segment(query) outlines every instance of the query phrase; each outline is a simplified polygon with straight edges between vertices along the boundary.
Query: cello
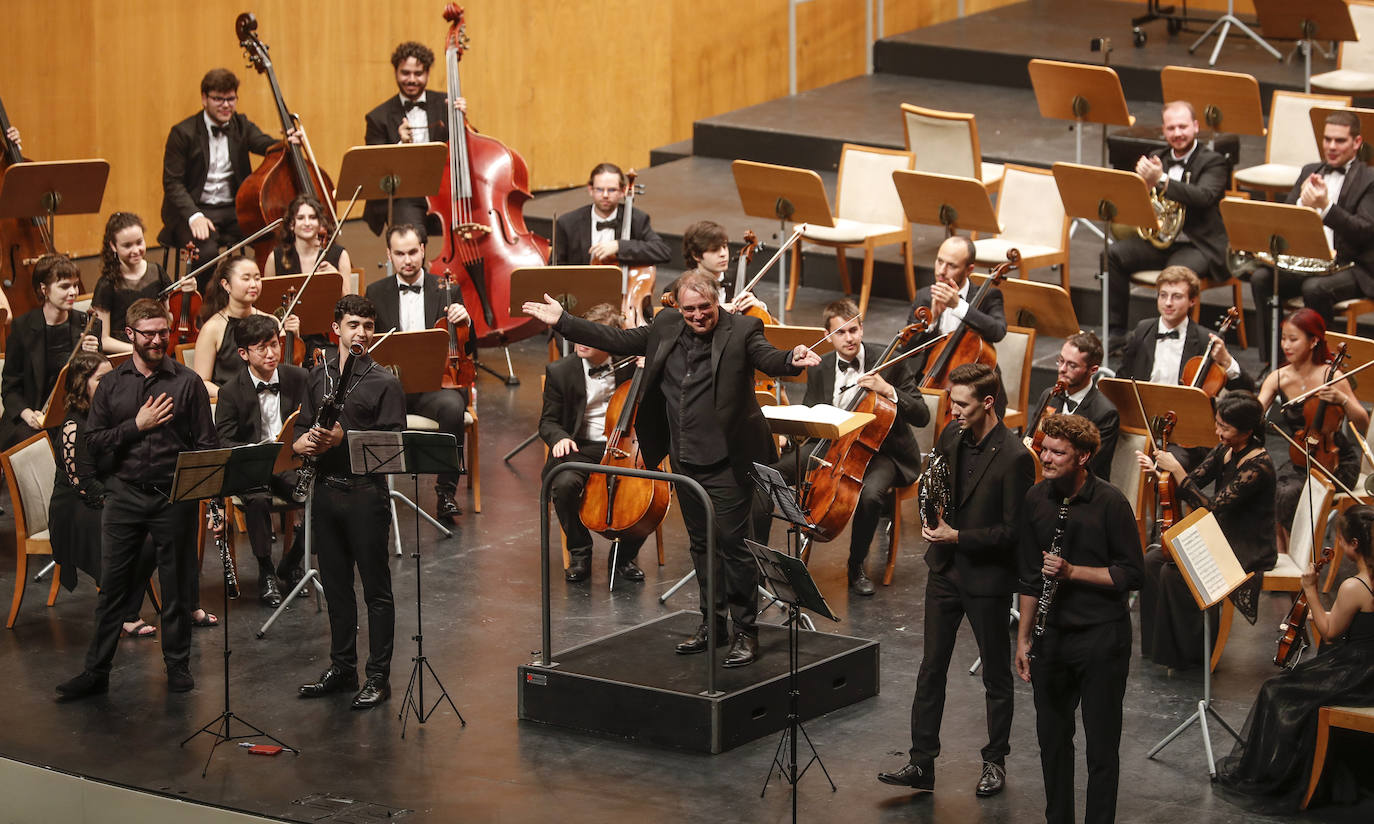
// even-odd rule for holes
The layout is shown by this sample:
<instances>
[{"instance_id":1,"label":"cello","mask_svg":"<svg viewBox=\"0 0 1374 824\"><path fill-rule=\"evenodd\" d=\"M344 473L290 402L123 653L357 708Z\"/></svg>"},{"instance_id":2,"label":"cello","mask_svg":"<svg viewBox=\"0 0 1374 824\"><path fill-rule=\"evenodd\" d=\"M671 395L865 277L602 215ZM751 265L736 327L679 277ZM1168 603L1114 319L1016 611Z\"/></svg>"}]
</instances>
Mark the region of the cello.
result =
<instances>
[{"instance_id":1,"label":"cello","mask_svg":"<svg viewBox=\"0 0 1374 824\"><path fill-rule=\"evenodd\" d=\"M1293 466L1299 468L1307 467L1307 455L1333 473L1339 461L1339 446L1335 443L1334 436L1339 429L1345 413L1341 405L1332 406L1329 402L1314 396L1303 402L1304 428L1291 439L1297 443L1290 446L1290 459ZM1347 344L1342 342L1333 356L1326 373L1324 383L1331 382L1348 356Z\"/></svg>"},{"instance_id":2,"label":"cello","mask_svg":"<svg viewBox=\"0 0 1374 824\"><path fill-rule=\"evenodd\" d=\"M0 281L10 305L10 316L14 317L38 306L39 302L32 286L32 271L39 258L46 254L56 254L54 242L45 219L36 216L28 218L0 218L0 244L3 248L3 258L0 262ZM0 160L0 174L10 166L25 161L18 145L9 141L7 134L12 125L0 101L0 141L4 146L4 153Z\"/></svg>"},{"instance_id":3,"label":"cello","mask_svg":"<svg viewBox=\"0 0 1374 824\"><path fill-rule=\"evenodd\" d=\"M528 169L523 157L493 138L478 134L468 124L464 113L451 104L461 96L458 65L469 44L462 8L450 2L445 8L444 19L450 23L445 52L448 87L449 164L438 194L428 198L430 211L437 214L443 229L443 253L432 263L431 272L442 279L457 275L465 305L481 309L473 314L472 327L479 346L502 346L533 336L545 327L532 317L510 314L510 273L517 268L545 266L548 261L549 243L526 228L522 208L531 197L528 181Z\"/></svg>"},{"instance_id":4,"label":"cello","mask_svg":"<svg viewBox=\"0 0 1374 824\"><path fill-rule=\"evenodd\" d=\"M644 538L653 533L666 515L671 499L672 486L670 482L595 473L586 480L580 511L581 522L589 529L609 539ZM634 425L645 369L637 366L633 379L618 386L607 404L605 421L615 420L615 426L606 432L606 445L600 466L646 468L634 429Z\"/></svg>"},{"instance_id":5,"label":"cello","mask_svg":"<svg viewBox=\"0 0 1374 824\"><path fill-rule=\"evenodd\" d=\"M656 267L652 265L631 265L620 262L616 256L608 258L597 258L590 261L591 265L618 265L622 273L622 291L623 295L622 312L627 328L647 325L652 315L651 295L656 277ZM624 174L627 182L619 236L620 240L630 240L634 197L644 192L644 185L636 182L637 174L633 168Z\"/></svg>"},{"instance_id":6,"label":"cello","mask_svg":"<svg viewBox=\"0 0 1374 824\"><path fill-rule=\"evenodd\" d=\"M270 148L263 161L240 186L235 199L236 216L242 233L250 234L283 216L288 205L297 195L308 194L325 206L333 223L338 224L333 197L334 183L318 165L306 141L299 145L285 139ZM266 46L257 35L258 24L253 13L242 13L236 18L235 31L249 62L259 73L267 75L284 135L297 127L297 119L287 107ZM265 267L275 242L269 236L253 246L259 268Z\"/></svg>"},{"instance_id":7,"label":"cello","mask_svg":"<svg viewBox=\"0 0 1374 824\"><path fill-rule=\"evenodd\" d=\"M1180 379L1181 384L1202 390L1210 397L1215 398L1225 385L1226 381L1225 370L1215 363L1213 352L1214 345L1209 340L1206 351L1203 355L1191 357L1185 364ZM1239 310L1234 306L1227 310L1226 314L1218 328L1218 335L1223 337L1239 319Z\"/></svg>"},{"instance_id":8,"label":"cello","mask_svg":"<svg viewBox=\"0 0 1374 824\"><path fill-rule=\"evenodd\" d=\"M961 320L959 325L946 340L932 349L927 360L928 365L920 384L921 389L949 389L948 374L955 366L977 362L995 369L997 362L996 349L977 333L970 330L966 320ZM1004 281L1010 270L1018 264L1021 256L1017 248L1007 250L1007 261L995 267L969 301L970 309L979 309L989 290Z\"/></svg>"}]
</instances>

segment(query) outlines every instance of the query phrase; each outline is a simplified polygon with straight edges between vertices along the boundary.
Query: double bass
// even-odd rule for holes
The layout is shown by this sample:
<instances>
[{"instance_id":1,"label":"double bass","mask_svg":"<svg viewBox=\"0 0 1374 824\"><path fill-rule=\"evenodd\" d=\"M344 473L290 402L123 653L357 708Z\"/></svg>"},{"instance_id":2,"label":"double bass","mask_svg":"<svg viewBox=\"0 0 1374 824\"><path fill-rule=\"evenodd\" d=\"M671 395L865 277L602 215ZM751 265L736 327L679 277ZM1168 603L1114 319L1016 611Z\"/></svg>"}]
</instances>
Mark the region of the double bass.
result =
<instances>
[{"instance_id":1,"label":"double bass","mask_svg":"<svg viewBox=\"0 0 1374 824\"><path fill-rule=\"evenodd\" d=\"M54 242L45 219L36 217L0 219L0 245L3 249L3 258L0 262L0 280L9 303L11 316L16 316L37 307L40 303L32 286L32 271L37 262L43 255L56 253ZM0 161L0 175L8 167L25 161L18 146L8 140L7 134L12 125L0 101L0 142L5 147Z\"/></svg>"},{"instance_id":2,"label":"double bass","mask_svg":"<svg viewBox=\"0 0 1374 824\"><path fill-rule=\"evenodd\" d=\"M478 346L502 346L535 335L543 329L543 324L531 317L510 314L510 276L516 268L544 266L548 263L549 244L526 227L522 211L524 203L532 198L527 165L521 156L493 138L478 134L468 125L464 113L451 104L461 96L458 65L469 44L462 8L451 3L445 7L444 18L450 25L445 52L448 87L449 162L439 193L428 198L429 209L438 216L442 226L443 248L430 271L442 279L456 275L467 307L474 309L472 324Z\"/></svg>"},{"instance_id":3,"label":"double bass","mask_svg":"<svg viewBox=\"0 0 1374 824\"><path fill-rule=\"evenodd\" d=\"M945 341L933 348L927 358L927 367L920 383L921 389L948 389L950 385L948 380L949 372L956 366L968 363L983 363L991 368L996 367L997 357L995 348L978 334L970 329L966 320L961 320L960 324ZM1012 248L1007 251L1007 261L995 267L969 301L970 309L979 309L988 292L1005 280L1010 270L1018 264L1021 256L1017 249Z\"/></svg>"},{"instance_id":4,"label":"double bass","mask_svg":"<svg viewBox=\"0 0 1374 824\"><path fill-rule=\"evenodd\" d=\"M644 538L653 533L666 515L671 499L672 485L668 482L597 473L592 473L586 481L580 511L581 522L589 529L609 539ZM634 429L634 423L641 394L641 386L645 369L637 366L633 379L618 386L607 404L605 422L615 421L614 427L606 431L606 446L600 465L646 469Z\"/></svg>"},{"instance_id":5,"label":"double bass","mask_svg":"<svg viewBox=\"0 0 1374 824\"><path fill-rule=\"evenodd\" d=\"M653 310L651 299L657 268L653 265L632 265L621 262L616 256L608 258L596 258L589 261L593 265L618 265L622 273L622 314L627 328L649 324ZM631 239L634 196L644 193L644 185L636 182L637 174L633 168L624 174L627 182L625 197L622 206L622 217L618 238L622 241Z\"/></svg>"}]
</instances>

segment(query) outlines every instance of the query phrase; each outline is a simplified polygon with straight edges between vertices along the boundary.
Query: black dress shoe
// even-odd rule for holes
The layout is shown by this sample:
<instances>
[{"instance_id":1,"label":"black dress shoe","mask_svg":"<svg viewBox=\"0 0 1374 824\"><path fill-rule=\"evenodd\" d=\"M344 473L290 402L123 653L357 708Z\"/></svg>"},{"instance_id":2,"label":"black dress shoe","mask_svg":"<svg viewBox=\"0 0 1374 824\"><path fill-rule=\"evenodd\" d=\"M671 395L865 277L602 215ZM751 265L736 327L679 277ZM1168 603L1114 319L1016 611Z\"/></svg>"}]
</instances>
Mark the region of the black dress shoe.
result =
<instances>
[{"instance_id":1,"label":"black dress shoe","mask_svg":"<svg viewBox=\"0 0 1374 824\"><path fill-rule=\"evenodd\" d=\"M194 688L194 681L188 664L184 663L167 664L166 674L168 691L175 693L187 692Z\"/></svg>"},{"instance_id":2,"label":"black dress shoe","mask_svg":"<svg viewBox=\"0 0 1374 824\"><path fill-rule=\"evenodd\" d=\"M1003 765L984 761L982 767L982 773L976 787L976 796L981 797L988 797L1000 793L1004 787L1005 781L1005 769Z\"/></svg>"},{"instance_id":3,"label":"black dress shoe","mask_svg":"<svg viewBox=\"0 0 1374 824\"><path fill-rule=\"evenodd\" d=\"M645 580L645 574L635 561L631 560L616 565L615 570L615 575L626 580L639 582Z\"/></svg>"},{"instance_id":4,"label":"black dress shoe","mask_svg":"<svg viewBox=\"0 0 1374 824\"><path fill-rule=\"evenodd\" d=\"M856 572L850 574L849 579L850 590L855 594L862 596L871 596L875 594L876 589L871 579L869 579L864 571L861 569Z\"/></svg>"},{"instance_id":5,"label":"black dress shoe","mask_svg":"<svg viewBox=\"0 0 1374 824\"><path fill-rule=\"evenodd\" d=\"M436 491L436 515L437 519L451 524L455 519L463 514L463 510L457 503L450 493Z\"/></svg>"},{"instance_id":6,"label":"black dress shoe","mask_svg":"<svg viewBox=\"0 0 1374 824\"><path fill-rule=\"evenodd\" d=\"M350 708L356 710L363 710L373 708L389 698L390 692L388 681L386 676L378 674L368 676L361 689L354 697Z\"/></svg>"},{"instance_id":7,"label":"black dress shoe","mask_svg":"<svg viewBox=\"0 0 1374 824\"><path fill-rule=\"evenodd\" d=\"M336 667L332 666L321 674L316 682L304 684L299 688L299 695L303 698L312 698L321 697L329 694L356 690L358 686L357 673L353 672L346 673Z\"/></svg>"},{"instance_id":8,"label":"black dress shoe","mask_svg":"<svg viewBox=\"0 0 1374 824\"><path fill-rule=\"evenodd\" d=\"M565 573L565 580L569 582L579 582L587 579L590 574L590 559L586 557L573 557L570 561L569 565Z\"/></svg>"},{"instance_id":9,"label":"black dress shoe","mask_svg":"<svg viewBox=\"0 0 1374 824\"><path fill-rule=\"evenodd\" d=\"M745 666L753 663L758 655L758 640L756 636L743 632L737 632L732 645L722 665L728 668Z\"/></svg>"},{"instance_id":10,"label":"black dress shoe","mask_svg":"<svg viewBox=\"0 0 1374 824\"><path fill-rule=\"evenodd\" d=\"M279 573L280 582L284 585L286 592L292 592L297 588L300 582L304 577L305 573L301 566L296 566L286 571L284 575Z\"/></svg>"},{"instance_id":11,"label":"black dress shoe","mask_svg":"<svg viewBox=\"0 0 1374 824\"><path fill-rule=\"evenodd\" d=\"M933 764L919 765L909 763L896 772L882 772L878 774L878 781L890 785L907 787L923 792L933 792L934 786L934 775Z\"/></svg>"},{"instance_id":12,"label":"black dress shoe","mask_svg":"<svg viewBox=\"0 0 1374 824\"><path fill-rule=\"evenodd\" d=\"M272 608L278 607L282 602L283 596L275 578L272 574L262 574L259 579L259 598L262 603Z\"/></svg>"},{"instance_id":13,"label":"black dress shoe","mask_svg":"<svg viewBox=\"0 0 1374 824\"><path fill-rule=\"evenodd\" d=\"M693 635L685 641L678 644L675 649L678 654L693 654L706 651L708 642L708 625L703 621ZM719 627L716 633L716 647L725 646L729 637L724 627Z\"/></svg>"},{"instance_id":14,"label":"black dress shoe","mask_svg":"<svg viewBox=\"0 0 1374 824\"><path fill-rule=\"evenodd\" d=\"M57 700L61 702L72 701L108 692L108 674L101 674L86 670L77 676L56 686Z\"/></svg>"}]
</instances>

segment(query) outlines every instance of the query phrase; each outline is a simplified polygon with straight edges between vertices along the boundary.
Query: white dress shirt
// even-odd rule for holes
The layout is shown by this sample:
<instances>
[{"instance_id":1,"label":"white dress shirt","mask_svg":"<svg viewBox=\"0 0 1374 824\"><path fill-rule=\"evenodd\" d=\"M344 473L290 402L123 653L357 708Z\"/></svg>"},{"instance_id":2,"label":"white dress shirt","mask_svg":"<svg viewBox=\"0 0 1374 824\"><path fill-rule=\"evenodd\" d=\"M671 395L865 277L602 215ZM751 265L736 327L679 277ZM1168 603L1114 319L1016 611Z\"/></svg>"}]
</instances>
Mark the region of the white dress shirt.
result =
<instances>
[{"instance_id":1,"label":"white dress shirt","mask_svg":"<svg viewBox=\"0 0 1374 824\"><path fill-rule=\"evenodd\" d=\"M1184 342L1188 330L1189 318L1185 316L1178 326L1178 338L1156 339L1154 363L1150 378L1151 382L1175 385L1180 382ZM1226 376L1228 380L1236 378L1241 374L1238 362L1233 358L1231 364L1226 370ZM1170 331L1162 317L1158 320L1157 333L1166 333Z\"/></svg>"},{"instance_id":2,"label":"white dress shirt","mask_svg":"<svg viewBox=\"0 0 1374 824\"><path fill-rule=\"evenodd\" d=\"M404 112L404 119L410 126L413 143L420 143L429 142L429 127L426 109L425 110L426 93L422 92L416 100L417 105ZM403 95L399 95L403 108L407 101Z\"/></svg>"},{"instance_id":3,"label":"white dress shirt","mask_svg":"<svg viewBox=\"0 0 1374 824\"><path fill-rule=\"evenodd\" d=\"M410 285L401 276L397 275L399 298L399 317L400 327L398 331L406 332L413 331L420 331L426 329L424 306L424 292L417 293L409 292L399 287ZM423 287L424 278L422 273L416 282Z\"/></svg>"},{"instance_id":4,"label":"white dress shirt","mask_svg":"<svg viewBox=\"0 0 1374 824\"><path fill-rule=\"evenodd\" d=\"M843 408L846 403L851 400L858 391L857 380L865 372L865 354L864 349L861 345L854 360L858 365L857 370L846 370L841 367L841 357L836 353L834 389L832 395L832 405Z\"/></svg>"},{"instance_id":5,"label":"white dress shirt","mask_svg":"<svg viewBox=\"0 0 1374 824\"><path fill-rule=\"evenodd\" d=\"M205 183L198 202L209 205L218 205L234 203L230 183L232 174L227 135L223 134L216 136L213 130L221 127L211 119L207 114L202 114L209 136L209 149L207 174ZM188 219L188 224L204 215L198 211Z\"/></svg>"},{"instance_id":6,"label":"white dress shirt","mask_svg":"<svg viewBox=\"0 0 1374 824\"><path fill-rule=\"evenodd\" d=\"M592 441L605 441L607 437L607 428L606 413L609 401L616 388L615 373L613 369L609 369L595 377L591 376L590 371L593 365L585 359L582 360L587 401L582 421L577 433L577 439ZM613 362L609 357L603 365L609 365Z\"/></svg>"},{"instance_id":7,"label":"white dress shirt","mask_svg":"<svg viewBox=\"0 0 1374 824\"><path fill-rule=\"evenodd\" d=\"M1061 407L1061 411L1065 414L1075 414L1086 396L1093 389L1093 384L1090 379L1081 390L1067 395Z\"/></svg>"},{"instance_id":8,"label":"white dress shirt","mask_svg":"<svg viewBox=\"0 0 1374 824\"><path fill-rule=\"evenodd\" d=\"M591 213L591 245L618 239L619 213L619 208L608 218L602 218L593 206ZM597 224L605 220L614 221L617 226L601 229L597 229Z\"/></svg>"},{"instance_id":9,"label":"white dress shirt","mask_svg":"<svg viewBox=\"0 0 1374 824\"><path fill-rule=\"evenodd\" d=\"M1339 198L1350 162L1341 168L1331 170L1323 175L1327 191L1327 205L1320 212L1323 219ZM1334 230L1328 225L1323 224L1323 229L1329 246L1334 247Z\"/></svg>"},{"instance_id":10,"label":"white dress shirt","mask_svg":"<svg viewBox=\"0 0 1374 824\"><path fill-rule=\"evenodd\" d=\"M967 300L972 283L966 280L959 291L958 302L941 313L938 323L938 332L944 334L953 332L964 318L971 305Z\"/></svg>"},{"instance_id":11,"label":"white dress shirt","mask_svg":"<svg viewBox=\"0 0 1374 824\"><path fill-rule=\"evenodd\" d=\"M259 404L262 439L264 443L274 440L280 432L283 422L281 411L281 405L280 392L260 391L257 394ZM265 384L277 383L280 390L278 369L274 371L267 381L263 381L250 371L250 376L252 384L255 390Z\"/></svg>"}]
</instances>

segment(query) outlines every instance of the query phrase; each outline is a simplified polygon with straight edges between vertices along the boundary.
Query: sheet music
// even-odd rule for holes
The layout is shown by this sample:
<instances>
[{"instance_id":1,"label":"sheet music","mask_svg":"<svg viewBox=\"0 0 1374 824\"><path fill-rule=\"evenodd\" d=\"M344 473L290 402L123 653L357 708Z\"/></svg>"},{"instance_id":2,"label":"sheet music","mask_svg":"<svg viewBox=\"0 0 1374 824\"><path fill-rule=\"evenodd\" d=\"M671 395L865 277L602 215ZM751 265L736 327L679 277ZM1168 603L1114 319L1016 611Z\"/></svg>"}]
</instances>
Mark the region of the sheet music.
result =
<instances>
[{"instance_id":1,"label":"sheet music","mask_svg":"<svg viewBox=\"0 0 1374 824\"><path fill-rule=\"evenodd\" d=\"M1247 574L1241 567L1234 554L1214 515L1205 509L1198 509L1166 533L1166 539L1173 550L1174 559L1183 573L1201 608L1207 608L1218 602L1246 580Z\"/></svg>"}]
</instances>

